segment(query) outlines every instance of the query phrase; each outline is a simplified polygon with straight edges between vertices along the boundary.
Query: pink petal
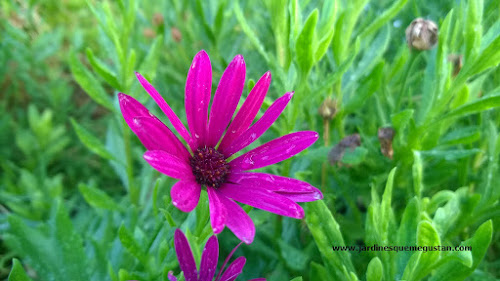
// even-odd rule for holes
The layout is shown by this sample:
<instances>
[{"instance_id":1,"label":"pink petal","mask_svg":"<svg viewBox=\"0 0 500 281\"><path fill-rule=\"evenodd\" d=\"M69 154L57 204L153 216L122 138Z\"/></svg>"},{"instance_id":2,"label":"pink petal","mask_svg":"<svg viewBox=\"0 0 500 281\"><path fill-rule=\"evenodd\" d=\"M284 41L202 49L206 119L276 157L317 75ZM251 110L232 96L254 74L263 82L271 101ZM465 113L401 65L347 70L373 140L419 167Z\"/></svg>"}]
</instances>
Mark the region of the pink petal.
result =
<instances>
[{"instance_id":1,"label":"pink petal","mask_svg":"<svg viewBox=\"0 0 500 281\"><path fill-rule=\"evenodd\" d=\"M226 225L235 235L238 238L242 241L247 244L251 244L253 242L255 234L255 227L251 219L247 213L236 203L230 199L219 193L219 197L227 212L230 215L226 217Z\"/></svg>"},{"instance_id":2,"label":"pink petal","mask_svg":"<svg viewBox=\"0 0 500 281\"><path fill-rule=\"evenodd\" d=\"M226 133L223 138L219 148L223 150L229 145L249 127L253 121L259 110L262 104L270 85L271 81L271 73L268 71L262 76L252 89L249 94L245 101L233 120L230 124L228 129Z\"/></svg>"},{"instance_id":3,"label":"pink petal","mask_svg":"<svg viewBox=\"0 0 500 281\"><path fill-rule=\"evenodd\" d=\"M229 163L232 171L238 171L251 170L271 165L289 158L299 153L314 143L318 138L318 133L311 131L300 131L302 132L297 132L286 135L262 145L236 158Z\"/></svg>"},{"instance_id":4,"label":"pink petal","mask_svg":"<svg viewBox=\"0 0 500 281\"><path fill-rule=\"evenodd\" d=\"M260 187L277 193L286 197L296 202L308 202L322 199L323 196L320 190L305 182L295 179L269 174L244 172L231 172L228 176L227 181L236 184L241 184Z\"/></svg>"},{"instance_id":5,"label":"pink petal","mask_svg":"<svg viewBox=\"0 0 500 281\"><path fill-rule=\"evenodd\" d=\"M230 146L223 150L222 151L226 157L228 157L254 142L257 139L273 124L285 108L293 95L293 93L287 93L273 103L259 120L252 126L233 141Z\"/></svg>"},{"instance_id":6,"label":"pink petal","mask_svg":"<svg viewBox=\"0 0 500 281\"><path fill-rule=\"evenodd\" d=\"M191 180L181 180L173 185L170 192L172 200L172 204L180 210L184 212L190 212L197 206L200 196L201 190L201 186L197 183Z\"/></svg>"},{"instance_id":7,"label":"pink petal","mask_svg":"<svg viewBox=\"0 0 500 281\"><path fill-rule=\"evenodd\" d=\"M191 144L192 141L188 131L180 120L163 98L153 86L140 74L136 71L136 76L141 84L148 93L155 101L170 121L174 127L181 136L186 142L190 144L191 148L194 148Z\"/></svg>"},{"instance_id":8,"label":"pink petal","mask_svg":"<svg viewBox=\"0 0 500 281\"><path fill-rule=\"evenodd\" d=\"M200 269L198 281L212 281L214 276L218 260L219 252L219 247L217 238L215 235L210 237L206 244L202 253Z\"/></svg>"},{"instance_id":9,"label":"pink petal","mask_svg":"<svg viewBox=\"0 0 500 281\"><path fill-rule=\"evenodd\" d=\"M318 190L317 191L310 193L295 193L279 192L275 192L295 202L309 202L323 199L323 197L322 193Z\"/></svg>"},{"instance_id":10,"label":"pink petal","mask_svg":"<svg viewBox=\"0 0 500 281\"><path fill-rule=\"evenodd\" d=\"M236 245L226 258L215 280L220 280L220 275L221 277L222 272L230 259L234 253L239 247L242 243L241 241L240 243Z\"/></svg>"},{"instance_id":11,"label":"pink petal","mask_svg":"<svg viewBox=\"0 0 500 281\"><path fill-rule=\"evenodd\" d=\"M237 55L225 70L222 76L215 94L210 113L207 145L213 147L217 144L228 125L232 117L241 96L244 85L246 71L244 59L241 55Z\"/></svg>"},{"instance_id":12,"label":"pink petal","mask_svg":"<svg viewBox=\"0 0 500 281\"><path fill-rule=\"evenodd\" d=\"M217 190L222 194L239 202L283 216L286 216L300 219L304 217L304 211L300 206L291 200L283 196L266 189L259 187L243 184L234 184L226 183Z\"/></svg>"},{"instance_id":13,"label":"pink petal","mask_svg":"<svg viewBox=\"0 0 500 281\"><path fill-rule=\"evenodd\" d=\"M188 160L183 160L165 151L159 150L151 150L144 153L143 157L152 167L160 172L173 178L180 179L194 179L191 168L187 161Z\"/></svg>"},{"instance_id":14,"label":"pink petal","mask_svg":"<svg viewBox=\"0 0 500 281\"><path fill-rule=\"evenodd\" d=\"M174 236L174 244L176 252L180 267L184 274L186 281L197 281L197 270L194 258L189 244L185 235L180 229L176 229Z\"/></svg>"},{"instance_id":15,"label":"pink petal","mask_svg":"<svg viewBox=\"0 0 500 281\"><path fill-rule=\"evenodd\" d=\"M244 266L246 262L246 258L244 257L239 257L233 261L228 267L226 271L223 274L220 280L221 281L232 281L236 279L242 272Z\"/></svg>"},{"instance_id":16,"label":"pink petal","mask_svg":"<svg viewBox=\"0 0 500 281\"><path fill-rule=\"evenodd\" d=\"M187 120L194 143L195 141L198 145L203 145L206 140L205 136L207 128L208 114L208 108L211 96L212 76L212 72L210 60L206 52L202 50L194 57L187 78L185 88L185 105Z\"/></svg>"},{"instance_id":17,"label":"pink petal","mask_svg":"<svg viewBox=\"0 0 500 281\"><path fill-rule=\"evenodd\" d=\"M155 117L135 117L130 125L132 129L144 145L149 150L163 150L182 159L188 159L190 155L188 151L175 135L171 131L168 127L163 124L160 120Z\"/></svg>"},{"instance_id":18,"label":"pink petal","mask_svg":"<svg viewBox=\"0 0 500 281\"><path fill-rule=\"evenodd\" d=\"M154 117L154 115L150 113L148 109L142 105L142 104L132 97L122 93L118 93L118 97L121 111L124 118L129 127L133 130L133 118L138 117Z\"/></svg>"},{"instance_id":19,"label":"pink petal","mask_svg":"<svg viewBox=\"0 0 500 281\"><path fill-rule=\"evenodd\" d=\"M227 214L226 207L221 203L220 195L216 193L215 188L207 187L208 196L209 200L209 205L211 225L213 229L214 234L220 233L224 228L226 220Z\"/></svg>"}]
</instances>

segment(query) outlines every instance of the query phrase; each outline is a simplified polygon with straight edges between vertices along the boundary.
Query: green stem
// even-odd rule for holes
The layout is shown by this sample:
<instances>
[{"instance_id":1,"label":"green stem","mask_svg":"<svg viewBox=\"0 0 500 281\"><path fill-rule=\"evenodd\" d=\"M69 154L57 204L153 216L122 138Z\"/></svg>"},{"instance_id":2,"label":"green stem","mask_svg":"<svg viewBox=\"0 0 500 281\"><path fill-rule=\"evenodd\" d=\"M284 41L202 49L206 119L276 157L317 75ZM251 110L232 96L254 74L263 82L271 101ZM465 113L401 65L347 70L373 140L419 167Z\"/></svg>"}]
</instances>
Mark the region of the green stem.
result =
<instances>
[{"instance_id":1,"label":"green stem","mask_svg":"<svg viewBox=\"0 0 500 281\"><path fill-rule=\"evenodd\" d=\"M414 52L410 52L410 57L407 62L406 67L403 74L400 89L398 94L397 92L396 105L395 107L396 111L394 112L398 112L400 108L403 97L405 92L406 86L406 82L408 79L409 74L412 67L418 55Z\"/></svg>"}]
</instances>

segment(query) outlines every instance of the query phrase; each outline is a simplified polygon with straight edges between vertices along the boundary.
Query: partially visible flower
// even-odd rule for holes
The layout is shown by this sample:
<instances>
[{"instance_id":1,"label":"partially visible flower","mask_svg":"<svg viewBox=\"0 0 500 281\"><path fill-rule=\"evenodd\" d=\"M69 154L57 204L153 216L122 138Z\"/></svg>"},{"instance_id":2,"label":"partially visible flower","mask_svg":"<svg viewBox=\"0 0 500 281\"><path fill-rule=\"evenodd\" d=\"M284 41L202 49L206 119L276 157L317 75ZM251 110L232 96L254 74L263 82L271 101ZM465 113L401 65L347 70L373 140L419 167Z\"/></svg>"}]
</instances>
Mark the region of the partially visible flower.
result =
<instances>
[{"instance_id":1,"label":"partially visible flower","mask_svg":"<svg viewBox=\"0 0 500 281\"><path fill-rule=\"evenodd\" d=\"M434 22L430 20L426 20L422 18L418 18L413 20L406 30L406 40L408 45L410 49L414 48L418 50L428 50L432 48L436 44L438 40L438 27Z\"/></svg>"},{"instance_id":2,"label":"partially visible flower","mask_svg":"<svg viewBox=\"0 0 500 281\"><path fill-rule=\"evenodd\" d=\"M170 129L132 97L119 93L120 108L126 122L148 150L144 155L144 159L154 168L162 173L179 180L171 189L172 203L181 211L190 212L197 206L202 186L206 187L208 195L211 224L215 234L220 233L226 226L241 240L248 244L253 241L255 234L254 224L248 215L235 201L281 215L296 218L304 218L304 210L295 202L306 202L321 199L323 194L316 188L307 183L294 179L263 173L251 173L247 171L265 167L287 159L306 149L318 139L317 132L305 131L292 133L266 143L229 161L228 159L258 139L277 119L292 97L293 93L287 93L272 104L258 121L251 125L260 108L270 84L271 76L269 72L265 73L256 84L231 123L231 120L240 99L244 85L246 68L242 55L236 56L224 72L215 93L210 113L208 109L211 98L212 72L210 60L205 51L200 51L194 58L187 77L185 92L185 107L189 131L156 90L144 77L137 73L140 82L166 115L176 130L189 147L190 152Z\"/></svg>"},{"instance_id":3,"label":"partially visible flower","mask_svg":"<svg viewBox=\"0 0 500 281\"><path fill-rule=\"evenodd\" d=\"M217 237L214 235L209 238L203 250L201 258L201 263L198 270L189 244L187 238L181 230L176 229L174 236L174 244L180 268L184 275L186 281L233 281L241 274L246 261L246 257L239 257L230 264L224 272L224 268L231 257L241 243L234 248L224 262L215 279L214 280L219 254L219 247ZM168 272L168 279L171 281L177 281L177 279L172 272ZM265 278L256 278L248 281L265 281Z\"/></svg>"}]
</instances>

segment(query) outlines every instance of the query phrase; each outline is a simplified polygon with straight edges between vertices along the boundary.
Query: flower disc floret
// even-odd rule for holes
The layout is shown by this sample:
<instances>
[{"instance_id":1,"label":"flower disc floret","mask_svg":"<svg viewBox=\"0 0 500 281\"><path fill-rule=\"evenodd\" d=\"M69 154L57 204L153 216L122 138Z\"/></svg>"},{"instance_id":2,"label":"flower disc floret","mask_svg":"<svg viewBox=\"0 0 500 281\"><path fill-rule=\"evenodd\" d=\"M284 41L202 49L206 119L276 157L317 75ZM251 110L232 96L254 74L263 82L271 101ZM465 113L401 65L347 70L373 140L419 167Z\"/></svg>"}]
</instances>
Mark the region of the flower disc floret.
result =
<instances>
[{"instance_id":1,"label":"flower disc floret","mask_svg":"<svg viewBox=\"0 0 500 281\"><path fill-rule=\"evenodd\" d=\"M214 148L205 146L199 148L195 151L190 159L190 164L197 183L209 187L217 188L221 186L225 181L226 177L230 170L230 167L226 161L225 156Z\"/></svg>"}]
</instances>

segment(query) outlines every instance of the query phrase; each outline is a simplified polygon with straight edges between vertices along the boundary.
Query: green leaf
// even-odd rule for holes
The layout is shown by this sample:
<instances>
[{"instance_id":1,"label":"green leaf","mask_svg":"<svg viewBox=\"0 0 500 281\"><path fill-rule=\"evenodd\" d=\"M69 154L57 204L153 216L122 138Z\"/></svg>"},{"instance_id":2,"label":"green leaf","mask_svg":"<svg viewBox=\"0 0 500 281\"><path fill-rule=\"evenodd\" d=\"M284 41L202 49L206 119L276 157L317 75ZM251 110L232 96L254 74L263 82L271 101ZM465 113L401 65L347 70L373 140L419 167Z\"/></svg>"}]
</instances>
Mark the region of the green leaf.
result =
<instances>
[{"instance_id":1,"label":"green leaf","mask_svg":"<svg viewBox=\"0 0 500 281\"><path fill-rule=\"evenodd\" d=\"M442 121L445 119L453 118L457 117L461 117L495 108L500 106L500 94L496 94L492 95L488 95L488 96L469 103L462 106L453 110L439 118L437 122Z\"/></svg>"},{"instance_id":2,"label":"green leaf","mask_svg":"<svg viewBox=\"0 0 500 281\"><path fill-rule=\"evenodd\" d=\"M328 274L328 272L325 267L315 262L311 262L310 266L310 270L309 277L310 275L310 280L316 280L329 281L333 281L332 277Z\"/></svg>"},{"instance_id":3,"label":"green leaf","mask_svg":"<svg viewBox=\"0 0 500 281\"><path fill-rule=\"evenodd\" d=\"M420 221L420 203L418 197L413 197L408 203L405 209L397 235L397 245L405 246L416 245L416 239L417 227ZM397 267L397 271L400 277L402 275L406 265L410 258L413 253L408 251L401 251L396 254Z\"/></svg>"},{"instance_id":4,"label":"green leaf","mask_svg":"<svg viewBox=\"0 0 500 281\"><path fill-rule=\"evenodd\" d=\"M287 243L282 240L279 240L280 251L282 257L285 261L286 265L291 269L297 271L301 271L305 270L310 258L303 250L298 249Z\"/></svg>"},{"instance_id":5,"label":"green leaf","mask_svg":"<svg viewBox=\"0 0 500 281\"><path fill-rule=\"evenodd\" d=\"M336 276L338 280L350 279L350 272L354 272L354 268L352 264L349 252L343 251L332 251L332 246L345 246L340 229L339 225L335 220L332 214L323 201L319 201L309 202L306 206L305 213L306 222L320 252L324 263L331 277Z\"/></svg>"},{"instance_id":6,"label":"green leaf","mask_svg":"<svg viewBox=\"0 0 500 281\"><path fill-rule=\"evenodd\" d=\"M455 160L464 158L469 157L478 153L482 150L478 149L458 150L439 150L435 149L435 150L422 151L418 151L421 156L437 159L442 159L448 161L455 161Z\"/></svg>"},{"instance_id":7,"label":"green leaf","mask_svg":"<svg viewBox=\"0 0 500 281\"><path fill-rule=\"evenodd\" d=\"M13 264L11 272L10 272L8 277L8 281L32 281L32 279L28 277L28 276L24 270L23 266L22 265L18 260L14 258L12 262Z\"/></svg>"},{"instance_id":8,"label":"green leaf","mask_svg":"<svg viewBox=\"0 0 500 281\"><path fill-rule=\"evenodd\" d=\"M116 76L105 64L95 57L91 49L87 47L86 52L87 58L89 62L93 68L106 82L119 91L123 91L123 89L118 80Z\"/></svg>"},{"instance_id":9,"label":"green leaf","mask_svg":"<svg viewBox=\"0 0 500 281\"><path fill-rule=\"evenodd\" d=\"M142 75L147 74L150 81L154 80L157 72L156 70L160 59L160 55L163 50L163 36L158 36L154 41L147 54L147 55L140 65L139 71Z\"/></svg>"},{"instance_id":10,"label":"green leaf","mask_svg":"<svg viewBox=\"0 0 500 281\"><path fill-rule=\"evenodd\" d=\"M384 65L384 61L382 61L376 65L366 79L367 80L363 79L361 83L363 85L358 89L356 90L354 95L346 102L343 108L345 114L349 114L356 111L360 109L370 96L374 94L380 87L382 83Z\"/></svg>"},{"instance_id":11,"label":"green leaf","mask_svg":"<svg viewBox=\"0 0 500 281\"><path fill-rule=\"evenodd\" d=\"M351 66L355 58L359 51L360 47L360 41L356 40L355 46L353 51L347 59L341 63L341 64L334 72L330 74L325 78L323 83L322 83L315 89L311 92L322 92L327 90L340 80L344 74Z\"/></svg>"},{"instance_id":12,"label":"green leaf","mask_svg":"<svg viewBox=\"0 0 500 281\"><path fill-rule=\"evenodd\" d=\"M334 36L335 29L335 25L337 6L338 5L337 0L330 0L328 1L324 1L323 6L321 10L321 16L319 20L319 24L318 33L316 33L322 37L318 37L319 41L315 51L314 60L317 62L324 56L327 51Z\"/></svg>"},{"instance_id":13,"label":"green leaf","mask_svg":"<svg viewBox=\"0 0 500 281\"><path fill-rule=\"evenodd\" d=\"M463 246L472 246L472 251L473 263L471 267L467 267L461 261L451 261L442 265L436 269L434 274L430 279L430 281L441 281L454 280L458 281L463 280L475 270L484 257L491 242L493 231L493 225L491 220L488 220L479 227L473 237L460 245Z\"/></svg>"},{"instance_id":14,"label":"green leaf","mask_svg":"<svg viewBox=\"0 0 500 281\"><path fill-rule=\"evenodd\" d=\"M253 30L248 24L242 12L238 1L234 1L233 3L233 7L235 14L236 17L242 29L250 41L257 49L257 50L268 63L269 61L269 57L266 51L265 50L264 45L262 44Z\"/></svg>"},{"instance_id":15,"label":"green leaf","mask_svg":"<svg viewBox=\"0 0 500 281\"><path fill-rule=\"evenodd\" d=\"M480 139L481 135L481 132L479 128L475 126L470 126L472 127L466 127L454 129L451 132L440 139L440 143L444 145L448 145L467 144L472 143Z\"/></svg>"},{"instance_id":16,"label":"green leaf","mask_svg":"<svg viewBox=\"0 0 500 281\"><path fill-rule=\"evenodd\" d=\"M117 203L103 191L93 187L91 187L81 183L78 187L80 192L89 205L95 208L99 208L111 210L123 210L123 207Z\"/></svg>"},{"instance_id":17,"label":"green leaf","mask_svg":"<svg viewBox=\"0 0 500 281\"><path fill-rule=\"evenodd\" d=\"M145 252L143 251L141 246L137 243L132 234L126 227L122 224L119 229L118 234L120 240L122 244L127 250L127 251L138 259L143 265L147 264L147 257Z\"/></svg>"},{"instance_id":18,"label":"green leaf","mask_svg":"<svg viewBox=\"0 0 500 281\"><path fill-rule=\"evenodd\" d=\"M75 53L71 53L69 57L69 63L73 76L76 81L82 88L94 101L103 106L111 111L114 111L114 108L110 98L105 91L98 80L94 76L90 71L86 69L77 57Z\"/></svg>"},{"instance_id":19,"label":"green leaf","mask_svg":"<svg viewBox=\"0 0 500 281\"><path fill-rule=\"evenodd\" d=\"M301 277L296 277L290 280L291 281L301 281L304 279Z\"/></svg>"},{"instance_id":20,"label":"green leaf","mask_svg":"<svg viewBox=\"0 0 500 281\"><path fill-rule=\"evenodd\" d=\"M383 280L383 268L382 263L378 257L374 257L370 262L368 265L366 275L367 281L379 281Z\"/></svg>"},{"instance_id":21,"label":"green leaf","mask_svg":"<svg viewBox=\"0 0 500 281\"><path fill-rule=\"evenodd\" d=\"M359 146L361 147L357 147L353 150L347 149L344 154L341 161L342 163L350 165L357 165L361 163L365 160L368 151L366 148Z\"/></svg>"},{"instance_id":22,"label":"green leaf","mask_svg":"<svg viewBox=\"0 0 500 281\"><path fill-rule=\"evenodd\" d=\"M419 152L418 151L414 151L414 162L412 167L413 185L415 194L419 197L421 196L421 192L423 191L423 166L422 159Z\"/></svg>"},{"instance_id":23,"label":"green leaf","mask_svg":"<svg viewBox=\"0 0 500 281\"><path fill-rule=\"evenodd\" d=\"M396 132L402 132L406 126L410 121L413 117L414 110L412 109L406 109L404 110L399 112L391 115L391 118L393 126Z\"/></svg>"},{"instance_id":24,"label":"green leaf","mask_svg":"<svg viewBox=\"0 0 500 281\"><path fill-rule=\"evenodd\" d=\"M71 119L71 122L76 133L78 137L86 147L90 149L91 151L104 158L110 160L115 160L115 158L105 147L100 141L100 140L87 130L76 122L74 119Z\"/></svg>"},{"instance_id":25,"label":"green leaf","mask_svg":"<svg viewBox=\"0 0 500 281\"><path fill-rule=\"evenodd\" d=\"M314 9L310 14L307 19L297 39L295 48L296 50L296 60L299 68L304 76L307 76L314 63L314 49L313 49L315 42L315 30L318 19L318 15L319 13L317 9Z\"/></svg>"},{"instance_id":26,"label":"green leaf","mask_svg":"<svg viewBox=\"0 0 500 281\"><path fill-rule=\"evenodd\" d=\"M409 0L398 0L397 2L393 3L393 5L386 10L380 15L376 16L374 21L367 27L363 29L363 32L359 35L361 39L365 39L368 36L374 33L383 26L390 20L395 17L400 10L405 6L408 1Z\"/></svg>"}]
</instances>

